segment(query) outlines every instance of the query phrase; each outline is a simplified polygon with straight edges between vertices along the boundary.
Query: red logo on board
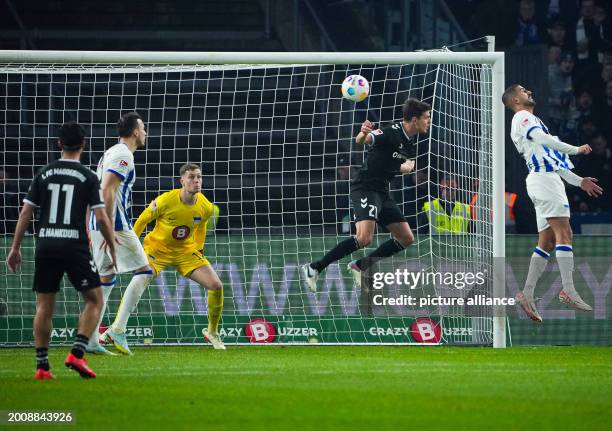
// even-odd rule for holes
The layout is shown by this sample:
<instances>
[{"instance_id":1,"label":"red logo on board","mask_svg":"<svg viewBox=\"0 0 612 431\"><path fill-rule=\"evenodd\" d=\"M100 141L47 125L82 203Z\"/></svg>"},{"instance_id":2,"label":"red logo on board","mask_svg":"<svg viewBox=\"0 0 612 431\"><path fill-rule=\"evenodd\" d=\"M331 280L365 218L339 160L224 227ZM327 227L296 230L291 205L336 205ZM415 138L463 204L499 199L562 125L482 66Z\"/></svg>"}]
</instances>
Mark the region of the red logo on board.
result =
<instances>
[{"instance_id":1,"label":"red logo on board","mask_svg":"<svg viewBox=\"0 0 612 431\"><path fill-rule=\"evenodd\" d=\"M276 337L276 330L275 326L263 318L257 318L248 322L245 327L245 334L248 338L251 343L271 343L275 341Z\"/></svg>"},{"instance_id":2,"label":"red logo on board","mask_svg":"<svg viewBox=\"0 0 612 431\"><path fill-rule=\"evenodd\" d=\"M411 328L411 335L413 339L417 342L422 343L439 343L441 339L441 328L440 324L431 319L427 318L418 318L412 323Z\"/></svg>"}]
</instances>

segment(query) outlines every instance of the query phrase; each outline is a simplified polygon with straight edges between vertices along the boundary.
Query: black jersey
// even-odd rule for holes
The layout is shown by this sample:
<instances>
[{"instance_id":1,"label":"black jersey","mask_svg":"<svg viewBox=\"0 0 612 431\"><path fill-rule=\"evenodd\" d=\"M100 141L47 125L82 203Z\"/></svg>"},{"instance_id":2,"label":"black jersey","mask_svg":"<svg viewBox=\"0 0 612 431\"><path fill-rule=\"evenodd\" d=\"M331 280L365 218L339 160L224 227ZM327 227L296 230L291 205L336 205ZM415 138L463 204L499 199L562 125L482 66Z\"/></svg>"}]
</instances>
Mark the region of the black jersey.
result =
<instances>
[{"instance_id":1,"label":"black jersey","mask_svg":"<svg viewBox=\"0 0 612 431\"><path fill-rule=\"evenodd\" d=\"M389 190L389 183L394 177L400 173L400 166L408 159L414 159L417 155L417 142L415 136L409 137L402 126L402 122L397 122L382 129L375 130L370 133L373 141L368 147L365 153L364 162L356 178L352 184L352 190L364 189L385 192Z\"/></svg>"},{"instance_id":2,"label":"black jersey","mask_svg":"<svg viewBox=\"0 0 612 431\"><path fill-rule=\"evenodd\" d=\"M32 182L24 202L39 207L37 253L64 253L76 246L87 246L86 223L86 215L87 207L96 208L104 206L101 199L99 182L97 176L89 169L76 160L60 159L49 164L38 172Z\"/></svg>"}]
</instances>

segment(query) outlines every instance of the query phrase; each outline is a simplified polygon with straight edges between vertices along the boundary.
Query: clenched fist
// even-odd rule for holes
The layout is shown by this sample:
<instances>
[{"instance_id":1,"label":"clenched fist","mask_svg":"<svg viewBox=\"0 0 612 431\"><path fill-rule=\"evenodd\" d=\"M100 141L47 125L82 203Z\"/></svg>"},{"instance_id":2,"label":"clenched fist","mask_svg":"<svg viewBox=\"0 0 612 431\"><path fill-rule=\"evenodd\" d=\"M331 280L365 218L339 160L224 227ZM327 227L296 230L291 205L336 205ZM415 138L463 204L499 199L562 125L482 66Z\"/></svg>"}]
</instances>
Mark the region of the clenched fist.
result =
<instances>
[{"instance_id":1,"label":"clenched fist","mask_svg":"<svg viewBox=\"0 0 612 431\"><path fill-rule=\"evenodd\" d=\"M365 134L367 135L368 133L372 132L373 129L375 124L371 122L368 120L367 120L362 123L360 131Z\"/></svg>"}]
</instances>

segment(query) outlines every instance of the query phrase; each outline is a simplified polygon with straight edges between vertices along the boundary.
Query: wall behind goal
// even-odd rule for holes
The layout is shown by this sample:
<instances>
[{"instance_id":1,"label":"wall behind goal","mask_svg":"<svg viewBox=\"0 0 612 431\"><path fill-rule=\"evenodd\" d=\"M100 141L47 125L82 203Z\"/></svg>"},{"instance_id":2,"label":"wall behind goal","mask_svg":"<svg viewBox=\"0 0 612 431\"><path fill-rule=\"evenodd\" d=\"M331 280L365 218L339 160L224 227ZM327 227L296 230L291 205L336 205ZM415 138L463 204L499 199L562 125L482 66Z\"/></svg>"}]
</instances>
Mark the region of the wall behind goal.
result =
<instances>
[{"instance_id":1,"label":"wall behind goal","mask_svg":"<svg viewBox=\"0 0 612 431\"><path fill-rule=\"evenodd\" d=\"M252 341L245 332L251 322L267 322L272 342L415 342L413 326L416 319L426 316L441 324L443 342L471 344L474 326L468 317L452 318L446 311L433 307L369 307L370 299L365 292L355 289L351 279L336 265L330 266L317 296L305 291L300 283L297 268L303 257L298 250L307 242L330 242L322 238L274 237L264 240L246 236L240 239L222 238L211 239L208 245L215 266L225 286L225 307L222 322L223 333L227 343ZM561 287L556 265L550 264L536 291L536 296L542 298L538 307L544 319L544 324L536 325L515 307L508 308L510 336L513 344L612 344L612 296L609 292L612 275L612 244L604 237L578 236L574 239L577 255L591 254L589 258L576 260L575 286L584 299L594 306L594 313L579 313L568 309L555 299ZM200 343L199 331L206 322L206 292L198 285L168 270L155 280L146 292L129 324L129 338L136 343ZM29 344L32 339L31 327L34 311L34 294L30 289L32 276L6 274L4 267L0 271L0 298L4 303L0 320L0 345ZM506 276L508 296L514 295L523 284L529 262L524 250L530 250L536 238L529 236L509 236L507 242ZM81 305L75 292L67 281L59 296L53 342L70 342ZM111 297L109 310L117 310L121 293L117 288ZM31 274L32 256L26 253L24 273ZM0 248L0 259L4 259L4 248ZM122 277L124 287L129 277ZM1 241L10 242L10 236ZM245 259L236 259L241 253Z\"/></svg>"}]
</instances>

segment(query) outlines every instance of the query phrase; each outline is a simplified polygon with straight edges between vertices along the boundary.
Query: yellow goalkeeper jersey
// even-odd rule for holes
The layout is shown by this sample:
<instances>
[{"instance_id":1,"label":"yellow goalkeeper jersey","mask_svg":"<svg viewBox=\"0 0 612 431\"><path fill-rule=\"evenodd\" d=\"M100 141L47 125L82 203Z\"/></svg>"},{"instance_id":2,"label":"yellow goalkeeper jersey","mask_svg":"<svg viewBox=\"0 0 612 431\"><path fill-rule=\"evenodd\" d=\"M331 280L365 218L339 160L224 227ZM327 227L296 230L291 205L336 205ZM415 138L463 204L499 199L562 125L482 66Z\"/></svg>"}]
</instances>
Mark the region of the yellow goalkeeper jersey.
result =
<instances>
[{"instance_id":1,"label":"yellow goalkeeper jersey","mask_svg":"<svg viewBox=\"0 0 612 431\"><path fill-rule=\"evenodd\" d=\"M134 230L137 236L140 236L146 227L151 221L156 220L155 228L145 237L145 246L170 254L188 252L203 249L206 236L207 223L214 212L214 205L201 193L197 193L195 205L185 205L180 198L180 189L174 189L159 196L140 214L134 226Z\"/></svg>"}]
</instances>

